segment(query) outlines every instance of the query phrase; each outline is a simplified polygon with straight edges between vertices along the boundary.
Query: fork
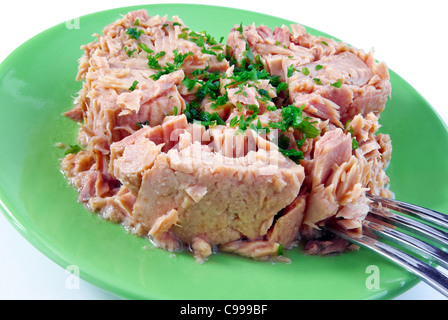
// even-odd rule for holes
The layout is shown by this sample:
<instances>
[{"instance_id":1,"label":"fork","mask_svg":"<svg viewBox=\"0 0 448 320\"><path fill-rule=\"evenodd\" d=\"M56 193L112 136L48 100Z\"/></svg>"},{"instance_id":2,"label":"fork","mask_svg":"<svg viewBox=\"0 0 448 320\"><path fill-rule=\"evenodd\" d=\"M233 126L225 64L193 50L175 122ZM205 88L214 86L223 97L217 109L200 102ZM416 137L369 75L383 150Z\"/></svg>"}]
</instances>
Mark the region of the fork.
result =
<instances>
[{"instance_id":1,"label":"fork","mask_svg":"<svg viewBox=\"0 0 448 320\"><path fill-rule=\"evenodd\" d=\"M448 215L419 206L392 199L367 194L367 197L372 201L368 215L363 222L362 233L357 233L332 226L325 226L328 231L355 244L369 249L389 259L409 271L448 298L448 276L439 270L434 264L448 270L448 253L442 249L448 249L448 234L443 229L448 230ZM420 257L418 258L402 250L406 249Z\"/></svg>"}]
</instances>

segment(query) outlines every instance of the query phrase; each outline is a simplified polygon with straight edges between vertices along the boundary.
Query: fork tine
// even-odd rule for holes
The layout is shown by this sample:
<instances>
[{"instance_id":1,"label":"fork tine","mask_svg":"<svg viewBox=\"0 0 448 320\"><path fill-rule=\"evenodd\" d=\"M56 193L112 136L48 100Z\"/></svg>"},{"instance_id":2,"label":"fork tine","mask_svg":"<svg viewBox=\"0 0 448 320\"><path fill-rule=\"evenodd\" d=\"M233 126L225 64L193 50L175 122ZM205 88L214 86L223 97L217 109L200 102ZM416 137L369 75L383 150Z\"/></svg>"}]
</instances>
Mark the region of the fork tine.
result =
<instances>
[{"instance_id":1,"label":"fork tine","mask_svg":"<svg viewBox=\"0 0 448 320\"><path fill-rule=\"evenodd\" d=\"M368 219L363 221L363 230L365 230L367 234L372 234L377 237L382 239L386 239L397 245L401 246L408 249L424 258L428 259L438 264L443 267L448 269L448 253L435 246L407 234Z\"/></svg>"},{"instance_id":2,"label":"fork tine","mask_svg":"<svg viewBox=\"0 0 448 320\"><path fill-rule=\"evenodd\" d=\"M443 231L416 220L407 217L403 215L396 214L392 212L379 209L371 206L369 215L373 214L374 217L388 224L401 228L418 236L426 238L430 241L446 247L448 243L448 234Z\"/></svg>"},{"instance_id":3,"label":"fork tine","mask_svg":"<svg viewBox=\"0 0 448 320\"><path fill-rule=\"evenodd\" d=\"M385 257L404 268L418 277L423 281L447 297L448 297L448 277L438 270L411 255L404 252L394 247L369 237L364 234L356 235L347 230L337 229L330 226L326 226L326 229L338 236L361 246L369 249Z\"/></svg>"},{"instance_id":4,"label":"fork tine","mask_svg":"<svg viewBox=\"0 0 448 320\"><path fill-rule=\"evenodd\" d=\"M432 210L419 206L411 204L396 200L373 195L367 194L367 198L382 206L401 213L407 214L414 217L417 217L423 220L448 229L448 215Z\"/></svg>"}]
</instances>

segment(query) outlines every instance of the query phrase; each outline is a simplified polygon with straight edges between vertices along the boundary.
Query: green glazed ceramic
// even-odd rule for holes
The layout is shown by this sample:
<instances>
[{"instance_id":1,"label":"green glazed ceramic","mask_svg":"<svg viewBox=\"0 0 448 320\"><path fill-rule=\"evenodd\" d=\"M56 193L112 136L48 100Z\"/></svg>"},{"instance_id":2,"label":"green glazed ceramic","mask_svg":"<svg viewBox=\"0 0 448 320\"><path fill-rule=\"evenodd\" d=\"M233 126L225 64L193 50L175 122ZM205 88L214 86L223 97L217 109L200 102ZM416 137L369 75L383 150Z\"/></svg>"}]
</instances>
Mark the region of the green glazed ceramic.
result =
<instances>
[{"instance_id":1,"label":"green glazed ceramic","mask_svg":"<svg viewBox=\"0 0 448 320\"><path fill-rule=\"evenodd\" d=\"M218 38L226 36L234 24L263 24L272 27L293 22L252 12L220 7L176 4L120 8L81 17L75 27L62 23L34 37L15 50L0 66L0 199L1 209L8 219L30 243L63 268L72 265L78 266L83 279L120 297L128 299L391 299L419 282L414 276L388 261L365 249L331 257L304 256L299 249L286 251L286 256L293 260L289 264L260 262L225 254L213 255L205 264L198 264L189 253L169 253L153 247L147 240L130 234L120 225L105 221L85 209L77 200L77 192L70 187L59 170L59 161L64 151L55 147L56 142L76 143L77 125L60 114L72 108L73 96L82 85L74 80L77 72L77 61L83 53L79 46L93 41L92 33L101 33L104 26L120 18L123 13L142 8L147 9L150 15L177 15L193 30L204 30ZM391 179L391 188L399 199L448 213L448 133L446 127L426 101L406 82L391 70L393 93L381 118L382 131L391 135L394 150L391 163L387 171ZM369 276L369 266L376 266L380 272L379 288L370 288L367 284ZM307 28L313 35L325 35L319 31Z\"/></svg>"}]
</instances>

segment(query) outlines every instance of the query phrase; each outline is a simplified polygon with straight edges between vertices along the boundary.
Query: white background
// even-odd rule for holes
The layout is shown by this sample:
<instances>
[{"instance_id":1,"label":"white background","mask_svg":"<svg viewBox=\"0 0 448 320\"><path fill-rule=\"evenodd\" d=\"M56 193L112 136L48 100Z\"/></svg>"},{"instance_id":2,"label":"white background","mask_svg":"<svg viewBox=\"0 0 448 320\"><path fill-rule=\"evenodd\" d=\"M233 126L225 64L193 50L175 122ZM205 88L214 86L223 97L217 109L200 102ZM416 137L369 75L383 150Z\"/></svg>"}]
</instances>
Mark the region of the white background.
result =
<instances>
[{"instance_id":1,"label":"white background","mask_svg":"<svg viewBox=\"0 0 448 320\"><path fill-rule=\"evenodd\" d=\"M445 1L435 0L418 1L410 0L390 0L362 1L358 0L280 1L249 1L245 0L209 1L119 1L115 0L101 1L84 0L68 1L43 0L35 1L0 1L0 32L1 36L0 53L0 62L8 56L14 49L33 36L57 24L87 14L108 9L141 4L162 3L194 3L226 6L265 13L301 23L332 35L366 51L374 49L376 59L387 62L388 66L413 86L434 108L445 122L448 123L448 103L446 98L448 81L447 45L448 21ZM116 299L114 296L81 280L79 288L70 290L66 288L67 273L28 243L7 221L0 213L0 299ZM443 296L425 284L421 283L396 299L445 299Z\"/></svg>"}]
</instances>

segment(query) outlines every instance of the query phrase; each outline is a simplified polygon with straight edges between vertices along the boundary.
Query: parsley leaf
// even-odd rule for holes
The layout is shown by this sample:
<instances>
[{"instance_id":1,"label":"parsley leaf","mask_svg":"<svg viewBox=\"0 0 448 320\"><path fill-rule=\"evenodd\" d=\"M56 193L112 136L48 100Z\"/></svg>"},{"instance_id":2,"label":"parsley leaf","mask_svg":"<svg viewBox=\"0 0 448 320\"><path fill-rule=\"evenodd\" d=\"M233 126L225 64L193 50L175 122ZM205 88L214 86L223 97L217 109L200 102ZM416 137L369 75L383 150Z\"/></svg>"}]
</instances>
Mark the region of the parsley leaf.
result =
<instances>
[{"instance_id":1,"label":"parsley leaf","mask_svg":"<svg viewBox=\"0 0 448 320\"><path fill-rule=\"evenodd\" d=\"M279 148L280 151L284 156L289 158L295 162L298 163L303 159L303 152L299 150L293 149L289 149L287 150Z\"/></svg>"},{"instance_id":2,"label":"parsley leaf","mask_svg":"<svg viewBox=\"0 0 448 320\"><path fill-rule=\"evenodd\" d=\"M148 66L152 69L161 70L162 68L158 61L156 57L151 55L147 55L148 62Z\"/></svg>"},{"instance_id":3,"label":"parsley leaf","mask_svg":"<svg viewBox=\"0 0 448 320\"><path fill-rule=\"evenodd\" d=\"M229 101L228 97L228 93L226 92L225 94L218 97L215 102L213 102L210 106L211 109L215 109L220 106L224 105Z\"/></svg>"},{"instance_id":4,"label":"parsley leaf","mask_svg":"<svg viewBox=\"0 0 448 320\"><path fill-rule=\"evenodd\" d=\"M186 108L183 112L187 118L188 122L192 123L199 121L203 126L207 127L214 124L221 125L225 125L225 123L220 117L218 113L210 113L206 111L202 111L199 103L195 99L190 103L186 103Z\"/></svg>"},{"instance_id":5,"label":"parsley leaf","mask_svg":"<svg viewBox=\"0 0 448 320\"><path fill-rule=\"evenodd\" d=\"M128 51L127 47L124 47L125 52L127 53L128 57L131 57L134 52L138 50L137 49L129 50Z\"/></svg>"},{"instance_id":6,"label":"parsley leaf","mask_svg":"<svg viewBox=\"0 0 448 320\"><path fill-rule=\"evenodd\" d=\"M296 71L296 68L295 70L294 65L289 65L287 68L287 77L290 78L293 74L294 71Z\"/></svg>"},{"instance_id":7,"label":"parsley leaf","mask_svg":"<svg viewBox=\"0 0 448 320\"><path fill-rule=\"evenodd\" d=\"M65 152L65 155L72 154L76 154L82 150L84 150L78 145L69 145L69 146Z\"/></svg>"},{"instance_id":8,"label":"parsley leaf","mask_svg":"<svg viewBox=\"0 0 448 320\"><path fill-rule=\"evenodd\" d=\"M308 119L303 117L303 110L305 106L304 104L299 108L293 105L288 106L283 108L281 112L282 116L282 120L278 122L270 122L269 125L270 127L279 129L284 132L291 128L300 130L308 138L313 138L319 135L320 131L311 124Z\"/></svg>"},{"instance_id":9,"label":"parsley leaf","mask_svg":"<svg viewBox=\"0 0 448 320\"><path fill-rule=\"evenodd\" d=\"M125 32L133 39L134 39L138 40L142 33L143 35L144 31L145 30L137 30L137 28L130 28Z\"/></svg>"},{"instance_id":10,"label":"parsley leaf","mask_svg":"<svg viewBox=\"0 0 448 320\"><path fill-rule=\"evenodd\" d=\"M287 90L289 86L287 83L283 82L281 82L277 87L277 93L281 92L282 91Z\"/></svg>"},{"instance_id":11,"label":"parsley leaf","mask_svg":"<svg viewBox=\"0 0 448 320\"><path fill-rule=\"evenodd\" d=\"M356 139L357 138L353 138L352 141L352 149L355 150L359 148L359 144Z\"/></svg>"},{"instance_id":12,"label":"parsley leaf","mask_svg":"<svg viewBox=\"0 0 448 320\"><path fill-rule=\"evenodd\" d=\"M308 68L307 67L303 67L302 69L302 73L307 76L308 74L309 76L310 72Z\"/></svg>"},{"instance_id":13,"label":"parsley leaf","mask_svg":"<svg viewBox=\"0 0 448 320\"><path fill-rule=\"evenodd\" d=\"M145 52L149 53L153 53L153 50L149 49L144 43L138 43L138 47L145 51Z\"/></svg>"},{"instance_id":14,"label":"parsley leaf","mask_svg":"<svg viewBox=\"0 0 448 320\"><path fill-rule=\"evenodd\" d=\"M338 81L334 83L331 83L331 86L338 88L341 88L342 84L341 79L338 79Z\"/></svg>"},{"instance_id":15,"label":"parsley leaf","mask_svg":"<svg viewBox=\"0 0 448 320\"><path fill-rule=\"evenodd\" d=\"M163 75L179 70L182 66L184 62L185 58L193 54L192 52L188 52L184 54L179 53L177 48L176 50L173 50L174 56L174 63L171 63L167 62L165 66L162 68L158 62L156 60L157 58L165 55L164 51L160 52L154 56L155 57L150 59L154 62L154 60L158 63L153 65L156 67L153 69L157 69L161 71L158 72L150 76L153 80L157 80Z\"/></svg>"},{"instance_id":16,"label":"parsley leaf","mask_svg":"<svg viewBox=\"0 0 448 320\"><path fill-rule=\"evenodd\" d=\"M238 123L238 130L235 134L246 131L248 127L252 128L251 124L253 125L252 123L256 118L258 114L259 113L255 112L253 114L246 118L242 115L238 118L237 116L231 119L230 123L230 127L235 127Z\"/></svg>"},{"instance_id":17,"label":"parsley leaf","mask_svg":"<svg viewBox=\"0 0 448 320\"><path fill-rule=\"evenodd\" d=\"M137 126L140 128L144 128L142 127L146 125L147 126L149 125L149 121L147 120L144 122L137 122Z\"/></svg>"},{"instance_id":18,"label":"parsley leaf","mask_svg":"<svg viewBox=\"0 0 448 320\"><path fill-rule=\"evenodd\" d=\"M138 85L139 82L135 80L129 89L130 91L134 91L135 90L137 85Z\"/></svg>"}]
</instances>

